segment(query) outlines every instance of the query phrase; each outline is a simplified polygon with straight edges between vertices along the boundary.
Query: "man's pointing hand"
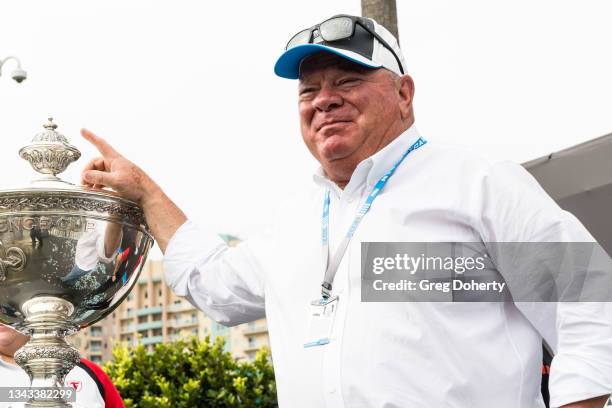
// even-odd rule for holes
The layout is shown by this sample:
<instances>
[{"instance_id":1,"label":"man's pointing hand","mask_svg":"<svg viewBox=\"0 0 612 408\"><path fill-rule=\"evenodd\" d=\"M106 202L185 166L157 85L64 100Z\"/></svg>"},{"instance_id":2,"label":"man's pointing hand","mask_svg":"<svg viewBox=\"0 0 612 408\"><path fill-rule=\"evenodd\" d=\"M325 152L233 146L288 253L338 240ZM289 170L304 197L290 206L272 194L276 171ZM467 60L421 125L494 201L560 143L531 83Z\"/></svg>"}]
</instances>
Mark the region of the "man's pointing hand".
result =
<instances>
[{"instance_id":1,"label":"man's pointing hand","mask_svg":"<svg viewBox=\"0 0 612 408\"><path fill-rule=\"evenodd\" d=\"M96 147L102 156L95 158L88 162L81 174L81 184L95 188L107 187L113 189L123 197L139 203L141 203L148 193L151 193L158 188L143 170L125 158L120 154L109 144L105 140L86 129L82 129L81 133L83 137Z\"/></svg>"},{"instance_id":2,"label":"man's pointing hand","mask_svg":"<svg viewBox=\"0 0 612 408\"><path fill-rule=\"evenodd\" d=\"M161 189L144 171L120 154L104 140L86 129L81 129L82 136L97 148L102 156L93 159L86 165L82 173L82 184L95 188L109 187L121 196L136 202L142 206L149 226L163 253L170 239L176 231L187 219L185 215L165 194Z\"/></svg>"}]
</instances>

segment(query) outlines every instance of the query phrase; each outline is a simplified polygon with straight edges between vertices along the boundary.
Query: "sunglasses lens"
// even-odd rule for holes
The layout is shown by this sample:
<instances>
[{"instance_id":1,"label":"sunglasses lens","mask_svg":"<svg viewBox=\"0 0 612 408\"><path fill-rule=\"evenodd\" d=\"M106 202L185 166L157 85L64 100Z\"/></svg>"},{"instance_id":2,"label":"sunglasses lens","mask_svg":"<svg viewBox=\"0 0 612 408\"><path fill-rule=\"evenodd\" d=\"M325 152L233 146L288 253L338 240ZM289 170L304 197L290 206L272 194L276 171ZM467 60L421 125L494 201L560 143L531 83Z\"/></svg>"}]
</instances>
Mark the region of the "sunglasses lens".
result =
<instances>
[{"instance_id":1,"label":"sunglasses lens","mask_svg":"<svg viewBox=\"0 0 612 408\"><path fill-rule=\"evenodd\" d=\"M290 39L288 43L287 44L286 49L289 49L298 45L304 44L308 44L310 42L312 30L311 29L307 29L298 33Z\"/></svg>"},{"instance_id":2,"label":"sunglasses lens","mask_svg":"<svg viewBox=\"0 0 612 408\"><path fill-rule=\"evenodd\" d=\"M325 41L336 41L342 39L349 38L353 33L353 22L351 18L345 17L336 17L321 23L319 28L321 36Z\"/></svg>"}]
</instances>

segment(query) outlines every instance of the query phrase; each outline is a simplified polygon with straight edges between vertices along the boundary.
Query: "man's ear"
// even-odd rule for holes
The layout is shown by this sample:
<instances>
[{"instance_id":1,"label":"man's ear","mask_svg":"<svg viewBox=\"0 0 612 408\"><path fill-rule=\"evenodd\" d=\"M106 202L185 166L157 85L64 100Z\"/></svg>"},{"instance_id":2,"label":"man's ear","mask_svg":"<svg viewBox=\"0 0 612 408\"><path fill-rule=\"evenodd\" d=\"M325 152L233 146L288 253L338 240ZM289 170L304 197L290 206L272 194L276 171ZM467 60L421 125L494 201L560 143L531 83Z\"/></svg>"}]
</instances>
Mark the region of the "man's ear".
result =
<instances>
[{"instance_id":1,"label":"man's ear","mask_svg":"<svg viewBox=\"0 0 612 408\"><path fill-rule=\"evenodd\" d=\"M404 75L398 78L398 88L401 118L404 120L410 118L412 115L412 103L414 95L415 89L414 82L409 75Z\"/></svg>"}]
</instances>

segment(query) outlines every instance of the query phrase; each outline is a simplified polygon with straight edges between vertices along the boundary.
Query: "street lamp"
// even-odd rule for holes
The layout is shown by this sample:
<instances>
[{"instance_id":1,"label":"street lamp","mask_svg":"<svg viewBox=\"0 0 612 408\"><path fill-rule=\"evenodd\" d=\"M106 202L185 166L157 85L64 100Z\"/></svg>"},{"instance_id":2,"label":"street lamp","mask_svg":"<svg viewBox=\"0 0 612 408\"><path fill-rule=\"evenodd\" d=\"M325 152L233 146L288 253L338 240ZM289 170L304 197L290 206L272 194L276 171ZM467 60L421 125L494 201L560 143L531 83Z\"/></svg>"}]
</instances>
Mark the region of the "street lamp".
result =
<instances>
[{"instance_id":1,"label":"street lamp","mask_svg":"<svg viewBox=\"0 0 612 408\"><path fill-rule=\"evenodd\" d=\"M10 60L15 60L17 64L17 68L12 72L11 77L18 83L20 83L24 81L27 77L27 72L25 71L21 68L21 64L18 58L13 56L10 56L4 59L0 59L0 76L2 72L2 68L5 63Z\"/></svg>"}]
</instances>

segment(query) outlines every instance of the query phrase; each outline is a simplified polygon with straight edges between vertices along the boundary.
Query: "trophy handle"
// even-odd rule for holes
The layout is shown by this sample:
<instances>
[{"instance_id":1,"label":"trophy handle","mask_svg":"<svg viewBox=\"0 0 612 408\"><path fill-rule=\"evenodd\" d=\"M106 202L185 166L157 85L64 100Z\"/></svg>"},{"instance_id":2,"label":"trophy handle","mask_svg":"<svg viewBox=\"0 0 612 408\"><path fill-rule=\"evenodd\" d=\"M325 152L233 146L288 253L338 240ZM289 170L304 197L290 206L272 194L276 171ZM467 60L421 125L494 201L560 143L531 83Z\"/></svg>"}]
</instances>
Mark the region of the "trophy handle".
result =
<instances>
[{"instance_id":1,"label":"trophy handle","mask_svg":"<svg viewBox=\"0 0 612 408\"><path fill-rule=\"evenodd\" d=\"M10 247L5 251L5 256L0 257L0 282L6 280L6 273L8 269L11 269L18 272L23 270L26 264L26 256L23 250L17 247ZM5 248L0 240L0 250Z\"/></svg>"}]
</instances>

